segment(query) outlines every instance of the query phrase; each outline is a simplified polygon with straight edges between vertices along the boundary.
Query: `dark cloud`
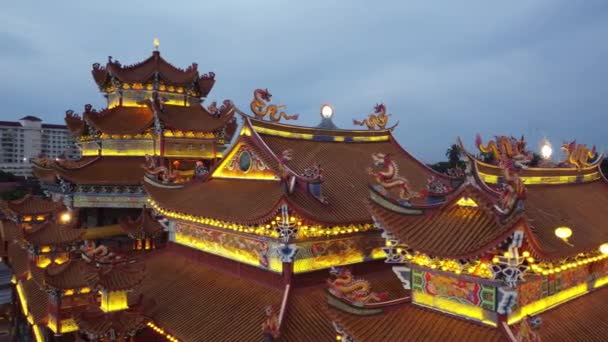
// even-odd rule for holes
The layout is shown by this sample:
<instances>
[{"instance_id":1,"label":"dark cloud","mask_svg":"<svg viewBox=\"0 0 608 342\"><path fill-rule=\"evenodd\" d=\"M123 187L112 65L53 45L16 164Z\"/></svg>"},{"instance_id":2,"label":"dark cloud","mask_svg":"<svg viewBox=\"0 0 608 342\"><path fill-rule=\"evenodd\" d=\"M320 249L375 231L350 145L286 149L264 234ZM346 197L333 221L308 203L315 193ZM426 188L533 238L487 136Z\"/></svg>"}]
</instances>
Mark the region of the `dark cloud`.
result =
<instances>
[{"instance_id":1,"label":"dark cloud","mask_svg":"<svg viewBox=\"0 0 608 342\"><path fill-rule=\"evenodd\" d=\"M61 122L65 108L81 109L86 102L102 107L103 101L90 76L90 65L112 55L124 64L136 63L149 55L154 37L160 38L162 55L178 66L186 66L196 60L201 70L216 71L218 81L211 97L233 99L240 107L247 108L253 88L268 87L277 101L288 105L288 110L301 113L301 124L316 125L320 103L331 102L336 108L336 124L351 129L353 118L361 118L371 112L375 103L384 102L399 125L395 133L402 144L427 162L443 158L444 149L461 135L470 145L477 131L486 137L496 134L527 135L532 146L545 135L557 145L563 139L574 139L607 148L606 135L608 98L605 94L608 65L608 2L592 0L581 2L543 0L497 3L480 0L436 5L421 1L385 1L375 4L365 1L252 2L243 0L215 2L190 1L169 3L144 1L56 2L20 1L0 10L0 52L0 65L4 78L0 83L0 95L3 99L2 120L13 119L22 113L35 114L53 122ZM10 61L3 57L6 49L10 55Z\"/></svg>"}]
</instances>

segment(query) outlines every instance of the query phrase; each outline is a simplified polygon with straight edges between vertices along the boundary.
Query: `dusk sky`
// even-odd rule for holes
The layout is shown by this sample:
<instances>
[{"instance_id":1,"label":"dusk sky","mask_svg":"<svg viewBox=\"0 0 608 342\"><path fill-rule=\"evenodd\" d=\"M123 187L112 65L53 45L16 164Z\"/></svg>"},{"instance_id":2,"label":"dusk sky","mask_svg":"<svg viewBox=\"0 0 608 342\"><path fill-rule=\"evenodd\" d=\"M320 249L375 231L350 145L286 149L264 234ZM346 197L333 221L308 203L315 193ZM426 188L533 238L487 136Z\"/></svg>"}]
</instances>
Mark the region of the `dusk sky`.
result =
<instances>
[{"instance_id":1,"label":"dusk sky","mask_svg":"<svg viewBox=\"0 0 608 342\"><path fill-rule=\"evenodd\" d=\"M25 115L36 115L51 123L62 123L66 108L80 113L88 102L101 109L105 103L90 75L92 62L106 63L109 54L124 64L133 64L151 56L153 38L159 38L161 55L175 65L184 68L194 62L198 63L200 72L215 71L217 82L208 99L217 100L230 99L247 112L254 88L269 88L274 102L287 105L288 112L301 114L297 124L315 125L320 121L319 106L329 101L335 108L334 122L342 128L353 128L352 118L364 119L380 101L387 106L392 122L401 122L394 133L402 145L426 163L441 160L447 147L460 135L470 147L477 132L486 140L496 134L525 135L534 150L544 135L556 146L566 139L597 146L602 151L608 147L608 1L437 1L433 6L426 1L157 1L20 1L3 1L0 5L0 120L15 120Z\"/></svg>"}]
</instances>

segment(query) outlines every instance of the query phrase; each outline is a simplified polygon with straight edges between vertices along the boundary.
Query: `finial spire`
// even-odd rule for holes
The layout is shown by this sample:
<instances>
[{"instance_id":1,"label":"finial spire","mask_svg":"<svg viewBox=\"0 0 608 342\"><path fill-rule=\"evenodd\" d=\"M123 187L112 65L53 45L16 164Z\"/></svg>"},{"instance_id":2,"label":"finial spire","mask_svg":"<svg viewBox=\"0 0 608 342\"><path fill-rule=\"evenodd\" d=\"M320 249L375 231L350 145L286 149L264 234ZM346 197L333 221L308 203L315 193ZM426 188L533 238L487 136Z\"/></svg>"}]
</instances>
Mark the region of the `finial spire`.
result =
<instances>
[{"instance_id":1,"label":"finial spire","mask_svg":"<svg viewBox=\"0 0 608 342\"><path fill-rule=\"evenodd\" d=\"M153 40L154 46L156 51L158 51L160 43L159 39L158 38L154 38L154 42Z\"/></svg>"}]
</instances>

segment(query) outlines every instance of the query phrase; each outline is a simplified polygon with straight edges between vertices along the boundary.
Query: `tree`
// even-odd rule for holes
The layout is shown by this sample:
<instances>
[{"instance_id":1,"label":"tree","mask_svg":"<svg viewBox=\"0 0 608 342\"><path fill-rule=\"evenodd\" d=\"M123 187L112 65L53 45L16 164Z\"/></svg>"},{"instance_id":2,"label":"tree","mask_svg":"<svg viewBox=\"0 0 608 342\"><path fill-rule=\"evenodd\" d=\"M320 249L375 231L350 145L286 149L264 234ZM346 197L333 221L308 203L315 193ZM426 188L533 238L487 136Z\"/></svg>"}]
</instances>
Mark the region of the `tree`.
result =
<instances>
[{"instance_id":1,"label":"tree","mask_svg":"<svg viewBox=\"0 0 608 342\"><path fill-rule=\"evenodd\" d=\"M460 146L457 145L457 144L453 144L447 149L445 154L448 159L448 160L450 167L456 167L459 163L462 153Z\"/></svg>"}]
</instances>

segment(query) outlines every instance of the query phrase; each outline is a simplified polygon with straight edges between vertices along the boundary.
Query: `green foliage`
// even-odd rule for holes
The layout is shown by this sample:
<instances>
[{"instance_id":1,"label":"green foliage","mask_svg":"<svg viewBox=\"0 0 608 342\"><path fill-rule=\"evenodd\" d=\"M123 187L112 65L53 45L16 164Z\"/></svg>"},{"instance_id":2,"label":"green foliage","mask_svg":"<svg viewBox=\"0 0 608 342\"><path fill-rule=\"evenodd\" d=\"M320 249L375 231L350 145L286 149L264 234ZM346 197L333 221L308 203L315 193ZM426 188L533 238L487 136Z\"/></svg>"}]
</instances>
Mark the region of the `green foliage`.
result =
<instances>
[{"instance_id":1,"label":"green foliage","mask_svg":"<svg viewBox=\"0 0 608 342\"><path fill-rule=\"evenodd\" d=\"M26 189L25 189L21 187L14 190L1 193L0 196L3 200L15 200L19 199L23 197L28 193Z\"/></svg>"},{"instance_id":2,"label":"green foliage","mask_svg":"<svg viewBox=\"0 0 608 342\"><path fill-rule=\"evenodd\" d=\"M0 182L13 182L18 181L18 177L11 173L5 172L0 170Z\"/></svg>"},{"instance_id":3,"label":"green foliage","mask_svg":"<svg viewBox=\"0 0 608 342\"><path fill-rule=\"evenodd\" d=\"M608 178L608 159L604 159L601 164L601 169L604 175L606 175Z\"/></svg>"},{"instance_id":4,"label":"green foliage","mask_svg":"<svg viewBox=\"0 0 608 342\"><path fill-rule=\"evenodd\" d=\"M533 153L533 157L530 162L529 165L530 167L534 167L538 166L539 163L542 157L537 153Z\"/></svg>"},{"instance_id":5,"label":"green foliage","mask_svg":"<svg viewBox=\"0 0 608 342\"><path fill-rule=\"evenodd\" d=\"M446 151L445 155L448 159L448 161L451 167L455 167L459 162L462 154L461 147L456 144L452 144Z\"/></svg>"}]
</instances>

